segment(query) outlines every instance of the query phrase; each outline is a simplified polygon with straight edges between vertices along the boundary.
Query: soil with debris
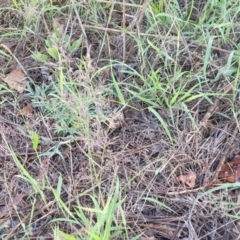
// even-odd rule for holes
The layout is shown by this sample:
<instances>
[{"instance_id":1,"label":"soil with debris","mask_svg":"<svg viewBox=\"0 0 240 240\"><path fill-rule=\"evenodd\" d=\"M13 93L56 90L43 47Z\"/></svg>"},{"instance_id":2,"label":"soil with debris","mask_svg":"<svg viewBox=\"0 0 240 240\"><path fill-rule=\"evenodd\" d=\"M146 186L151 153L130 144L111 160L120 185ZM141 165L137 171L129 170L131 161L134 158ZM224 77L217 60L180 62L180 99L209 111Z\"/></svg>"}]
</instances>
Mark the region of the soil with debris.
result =
<instances>
[{"instance_id":1,"label":"soil with debris","mask_svg":"<svg viewBox=\"0 0 240 240\"><path fill-rule=\"evenodd\" d=\"M51 220L68 217L59 209L54 193L48 188L42 190L37 188L45 182L56 190L58 186L60 173L62 178L61 199L69 209L74 209L78 201L85 208L92 206L92 202L88 194L101 195L103 203L107 199L114 179L118 177L123 195L125 199L123 205L130 238L144 232L141 240L148 239L238 239L240 228L239 222L226 214L237 215L239 208L233 206L238 203L238 190L234 189L230 192L224 190L208 194L202 194L220 183L229 182L229 175L220 174L223 164L230 162L240 155L240 145L239 120L232 109L240 109L238 98L233 101L233 89L231 77L221 74L217 81L212 80L218 75L218 69L226 64L226 55L234 49L232 45L218 46L214 41L211 56L212 61L207 68L207 76L209 81L205 86L216 92L227 93L227 96L212 96L209 100L198 98L186 104L194 119L195 125L187 112L177 105L171 111L164 105L155 106L154 110L159 114L167 125L171 135L171 140L164 127L154 113L150 110L146 102L133 98L124 106L120 104L113 86L113 79L131 91L137 90L133 86L141 86L142 80L132 71L141 72L142 62L137 43L133 36L121 34L120 30L115 32L102 29L91 28L91 24L87 22L84 25L88 42L71 55L63 68L66 79L74 79L79 82L78 90L82 96L91 96L95 93L100 95L92 102L85 102L79 107L75 96L66 91L62 93L62 98L68 106L69 113L61 108L61 101L53 98L61 90L56 88L58 63L53 59L48 63L40 63L33 58L32 53L37 50L46 53L44 40L48 34L41 22L42 31L36 39L30 33L27 39L19 39L11 35L0 35L0 75L1 82L0 102L0 207L1 225L0 234L5 239L22 239L27 231L31 239L53 239L53 232L49 224ZM187 42L187 50L181 41L181 56L176 56L177 49L176 40L159 41L158 47L165 50L176 61L183 74L190 72L197 73L204 64L203 57L206 52L206 46L197 44L194 40ZM146 56L150 65L144 65L146 76L153 69L161 68L161 72L172 74L174 66L166 66L150 46ZM0 32L4 29L22 28L21 21L22 16L13 10L5 10L0 19ZM25 76L26 85L24 90L12 89L8 82L3 80L17 69ZM73 13L72 19L59 18L62 28L69 32L73 29L72 38L76 39L83 32ZM121 5L117 5L108 28L113 29L122 22ZM144 15L140 27L132 26L132 18L126 18L125 24L133 31L145 32L148 27ZM74 128L59 120L71 117L75 108L86 122L78 122L79 116L74 119ZM74 234L79 227L73 223L57 223L63 232ZM88 62L90 80L78 66L84 61ZM125 11L134 17L137 10L133 7L126 7ZM121 88L124 99L131 99L130 92ZM98 70L114 61L113 69ZM150 198L167 205L171 211L150 200ZM36 190L32 186L26 172L35 180ZM59 113L54 119L51 109L58 109ZM38 134L39 138L35 147L33 141ZM95 217L89 213L89 220L96 221ZM191 89L194 81L185 84ZM41 197L40 191L44 192L45 200ZM232 182L238 182L238 175ZM134 1L139 5L143 1ZM112 239L124 239L119 236ZM86 129L87 134L79 129ZM155 36L148 35L150 40ZM98 178L92 175L93 170ZM48 108L43 104L48 102ZM79 126L75 127L76 121ZM122 54L124 48L126 53Z\"/></svg>"}]
</instances>

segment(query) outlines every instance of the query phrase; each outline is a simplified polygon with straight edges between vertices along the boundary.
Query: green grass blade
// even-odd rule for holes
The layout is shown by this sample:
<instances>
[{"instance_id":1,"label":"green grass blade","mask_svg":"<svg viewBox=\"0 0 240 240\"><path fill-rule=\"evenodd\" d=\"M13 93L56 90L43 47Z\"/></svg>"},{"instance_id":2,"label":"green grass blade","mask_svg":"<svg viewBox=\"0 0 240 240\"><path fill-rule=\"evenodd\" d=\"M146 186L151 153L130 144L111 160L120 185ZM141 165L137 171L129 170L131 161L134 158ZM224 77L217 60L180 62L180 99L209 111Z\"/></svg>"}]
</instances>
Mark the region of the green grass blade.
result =
<instances>
[{"instance_id":1,"label":"green grass blade","mask_svg":"<svg viewBox=\"0 0 240 240\"><path fill-rule=\"evenodd\" d=\"M125 99L123 95L119 86L119 85L115 79L114 74L113 76L113 72L112 74L113 84L115 89L117 93L117 95L119 100L122 105L126 105Z\"/></svg>"},{"instance_id":2,"label":"green grass blade","mask_svg":"<svg viewBox=\"0 0 240 240\"><path fill-rule=\"evenodd\" d=\"M154 203L160 206L161 207L165 208L170 211L174 212L176 211L173 211L170 207L163 203L155 199L148 197L144 197L140 199L144 200L149 201Z\"/></svg>"},{"instance_id":3,"label":"green grass blade","mask_svg":"<svg viewBox=\"0 0 240 240\"><path fill-rule=\"evenodd\" d=\"M58 181L57 188L56 192L59 197L61 196L62 185L63 181L62 175L60 174L58 178Z\"/></svg>"},{"instance_id":4,"label":"green grass blade","mask_svg":"<svg viewBox=\"0 0 240 240\"><path fill-rule=\"evenodd\" d=\"M211 37L210 37L208 41L208 45L207 46L205 55L204 60L204 65L203 67L204 71L204 75L206 79L207 73L207 65L208 65L211 53L213 40L215 38Z\"/></svg>"},{"instance_id":5,"label":"green grass blade","mask_svg":"<svg viewBox=\"0 0 240 240\"><path fill-rule=\"evenodd\" d=\"M172 144L173 142L173 141L170 131L169 131L167 123L166 123L156 110L151 107L148 107L148 110L154 114L157 119L158 119L165 131L168 137L171 142Z\"/></svg>"}]
</instances>

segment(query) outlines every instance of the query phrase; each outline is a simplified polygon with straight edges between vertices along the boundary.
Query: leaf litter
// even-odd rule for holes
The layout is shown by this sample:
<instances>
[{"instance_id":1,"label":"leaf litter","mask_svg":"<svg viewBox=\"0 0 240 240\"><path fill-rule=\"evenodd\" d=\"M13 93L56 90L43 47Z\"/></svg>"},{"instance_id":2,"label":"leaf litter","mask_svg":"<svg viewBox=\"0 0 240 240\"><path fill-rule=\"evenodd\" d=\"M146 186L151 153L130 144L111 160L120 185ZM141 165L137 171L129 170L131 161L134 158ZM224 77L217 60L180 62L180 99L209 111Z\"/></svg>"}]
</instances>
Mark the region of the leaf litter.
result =
<instances>
[{"instance_id":1,"label":"leaf litter","mask_svg":"<svg viewBox=\"0 0 240 240\"><path fill-rule=\"evenodd\" d=\"M17 116L24 115L25 116L29 116L33 115L33 108L31 103L28 103L27 105L20 110L17 114Z\"/></svg>"},{"instance_id":2,"label":"leaf litter","mask_svg":"<svg viewBox=\"0 0 240 240\"><path fill-rule=\"evenodd\" d=\"M8 84L8 85L11 89L15 90L20 93L21 93L25 90L27 85L26 76L23 72L23 71L19 69L15 69L11 71L6 77L2 78L3 81Z\"/></svg>"},{"instance_id":3,"label":"leaf litter","mask_svg":"<svg viewBox=\"0 0 240 240\"><path fill-rule=\"evenodd\" d=\"M196 173L192 173L194 172L186 174L185 175L181 175L177 177L178 181L184 184L188 187L192 188L195 187L196 181L197 176Z\"/></svg>"},{"instance_id":4,"label":"leaf litter","mask_svg":"<svg viewBox=\"0 0 240 240\"><path fill-rule=\"evenodd\" d=\"M31 158L38 158L27 150L28 142L9 136L9 140L15 150L20 146L22 151L17 155L24 162L27 169L33 176L37 176L38 182L46 175L53 186L58 186L58 174L62 174L64 179L62 185L61 198L68 203L69 209L73 209L76 204L74 199L76 192L84 192L92 189L98 193L94 186L104 189L104 194L108 194L108 189L114 178L112 169L118 169L118 176L126 191L126 224L132 227L134 234L136 229L141 232L145 232L151 229L153 233L145 236L151 236L145 239L193 239L193 232L198 234L198 238L205 239L211 237L221 240L223 235L229 231L227 223L223 225L223 218L224 214L218 206L204 201L200 203L194 201L197 192L190 191L196 187L196 173L203 178L212 176L216 168L216 164L223 149L226 145L226 141L220 141L217 147L213 148L214 129L224 129L224 125L229 124L233 127L232 121L220 117L216 113L215 107L205 122L211 124L211 129L205 129L204 134L197 134L185 115L177 109L173 109L173 114L178 124L170 129L172 135L177 144L174 148L168 141L163 128L155 118L145 111L146 105L135 100L130 104L140 110L142 114L136 117L130 113L123 115L117 112L107 116L108 129L112 129L104 141L99 132L90 132L91 137L96 139L91 155L92 161L97 163L95 167L104 177L101 186L92 176L88 166L89 160L87 154L81 150L88 150L82 146L92 140L78 136L77 141L72 144L63 144L63 139L53 132L52 127L56 118L46 118L40 120L33 115L35 119L30 127L36 128L43 138L49 139L48 143L40 142L42 154L48 153L57 145L61 145L47 162L40 164ZM89 81L88 76L97 69L92 59L106 59L104 51L95 53L95 56L90 56L91 44L87 44L86 67L77 77L82 81ZM229 162L223 165L218 177L220 183L238 181L239 169L238 159L233 165ZM20 174L17 168L13 166L11 159L4 156L3 169L9 169L6 173L10 186L15 186L14 191L23 192L23 183L12 178L16 173ZM139 195L147 195L168 203L178 213L171 215L155 204L146 203L138 204ZM22 123L20 118L14 118L14 111L5 103L1 108L1 113L6 121L3 126L11 124L9 120ZM15 215L20 216L27 216L25 210L26 204L31 204L25 196L23 200L17 203L17 213L14 208L11 216L4 210L4 217L9 218ZM196 115L195 121L202 119L202 115L210 104L203 101L199 103L195 101L193 105L197 104L200 110L194 108L190 103L187 107ZM50 230L43 227L46 223L32 228L34 230L43 228L37 233L47 238L47 234L51 234ZM174 238L164 233L163 226L172 227L174 231L179 232L178 236ZM15 238L20 238L22 233L21 225L14 229ZM169 114L162 108L158 109L164 117L164 121L168 123ZM10 206L11 201L7 195L1 206ZM180 184L187 187L182 197L178 190ZM18 116L31 113L31 109L21 109ZM89 207L89 199L80 200L83 207ZM157 68L169 73L171 69L165 69L159 61ZM31 216L38 224L38 210ZM132 85L136 79L131 75L128 80L127 75L125 81L130 80ZM55 208L49 216L53 218L59 209ZM55 202L50 193L47 197L49 203ZM116 50L117 56L110 56L116 59L120 56L119 46ZM94 78L93 81L99 90L101 84ZM101 126L96 118L96 129L101 130ZM149 70L145 61L144 71L147 75ZM110 78L109 72L103 72L103 77ZM154 56L154 50L150 54L154 59L158 59L159 55ZM240 146L236 144L232 148L237 152ZM165 48L163 40L157 48ZM25 87L14 89L19 92L23 92ZM113 21L119 18L113 11ZM154 70L153 61L149 58L151 65L151 70ZM111 113L116 109L116 105L112 104ZM48 75L45 70L41 73L49 79ZM75 228L74 223L72 229L65 229L69 232ZM90 28L87 34L93 36ZM26 103L20 100L20 107ZM136 217L130 222L134 212ZM169 192L175 197L168 197ZM104 148L100 145L106 141ZM14 83L8 86L13 89ZM164 76L160 79L164 84ZM131 26L131 20L126 24ZM59 228L65 227L59 223ZM37 84L41 87L41 80ZM217 89L221 85L212 87ZM178 175L182 172L190 173ZM105 196L101 196L103 203ZM231 132L230 128L225 131ZM43 206L38 202L38 206ZM216 105L220 104L219 100ZM153 149L157 146L157 150Z\"/></svg>"},{"instance_id":5,"label":"leaf litter","mask_svg":"<svg viewBox=\"0 0 240 240\"><path fill-rule=\"evenodd\" d=\"M215 187L218 185L225 183L234 183L239 182L240 178L240 157L235 157L234 159L228 162L223 164L216 179L217 180L210 181L206 183L206 188L210 189Z\"/></svg>"}]
</instances>

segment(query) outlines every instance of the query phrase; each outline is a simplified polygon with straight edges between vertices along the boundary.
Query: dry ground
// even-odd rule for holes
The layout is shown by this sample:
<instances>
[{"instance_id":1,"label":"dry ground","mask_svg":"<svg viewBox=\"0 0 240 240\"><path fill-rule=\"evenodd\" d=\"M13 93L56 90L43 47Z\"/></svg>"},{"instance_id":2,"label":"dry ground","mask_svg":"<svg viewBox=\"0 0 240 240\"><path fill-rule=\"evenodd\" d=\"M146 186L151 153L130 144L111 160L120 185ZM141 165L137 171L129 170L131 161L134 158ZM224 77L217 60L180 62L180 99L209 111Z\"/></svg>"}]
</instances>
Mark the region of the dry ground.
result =
<instances>
[{"instance_id":1,"label":"dry ground","mask_svg":"<svg viewBox=\"0 0 240 240\"><path fill-rule=\"evenodd\" d=\"M0 232L2 239L187 239L238 239L240 229L238 220L228 215L239 216L238 190L229 188L239 185L232 182L221 190L216 192L212 181L224 183L227 179L217 179L222 165L240 154L239 111L239 69L236 49L239 39L238 13L231 15L230 11L235 5L229 7L230 21L233 25L229 28L221 29L221 11L214 8L211 13L206 10L211 7L210 2L200 3L189 1L125 1L121 2L93 1L43 1L7 1L0 1L0 77L0 102L0 215L1 219ZM25 73L27 85L23 91L13 89L2 80L17 68ZM81 37L79 47L72 52L67 50L68 43L63 39L68 34L71 43ZM52 47L58 50L60 57L54 58L47 50L46 41L48 35L52 41ZM187 176L192 173L196 180L190 179L190 184L179 182L179 176ZM35 56L37 52L49 57L41 62ZM159 5L158 12L154 12L154 4ZM181 12L189 13L182 19ZM87 220L82 219L82 210ZM221 36L223 30L227 37ZM106 233L109 226L110 236Z\"/></svg>"}]
</instances>

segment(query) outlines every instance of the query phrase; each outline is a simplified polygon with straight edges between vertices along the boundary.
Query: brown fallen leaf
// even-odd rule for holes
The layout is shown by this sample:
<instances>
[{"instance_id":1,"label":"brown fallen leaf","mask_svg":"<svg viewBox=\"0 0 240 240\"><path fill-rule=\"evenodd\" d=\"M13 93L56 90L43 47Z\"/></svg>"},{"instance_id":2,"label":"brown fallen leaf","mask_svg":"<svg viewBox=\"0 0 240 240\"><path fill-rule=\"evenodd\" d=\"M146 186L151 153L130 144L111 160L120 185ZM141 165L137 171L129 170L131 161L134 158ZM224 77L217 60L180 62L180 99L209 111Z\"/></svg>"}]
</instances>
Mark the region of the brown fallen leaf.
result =
<instances>
[{"instance_id":1,"label":"brown fallen leaf","mask_svg":"<svg viewBox=\"0 0 240 240\"><path fill-rule=\"evenodd\" d=\"M103 69L99 74L99 76L103 77L104 78L110 78L110 68L105 68L107 69Z\"/></svg>"},{"instance_id":2,"label":"brown fallen leaf","mask_svg":"<svg viewBox=\"0 0 240 240\"><path fill-rule=\"evenodd\" d=\"M32 105L33 104L29 103L18 112L17 116L22 115L28 116L33 114L33 110Z\"/></svg>"},{"instance_id":3,"label":"brown fallen leaf","mask_svg":"<svg viewBox=\"0 0 240 240\"><path fill-rule=\"evenodd\" d=\"M17 91L21 93L25 90L27 84L26 79L26 77L24 73L19 69L14 69L16 70L12 70L5 78L2 78L3 81L8 84L8 86L12 89Z\"/></svg>"},{"instance_id":4,"label":"brown fallen leaf","mask_svg":"<svg viewBox=\"0 0 240 240\"><path fill-rule=\"evenodd\" d=\"M108 129L114 130L119 128L123 126L124 122L124 116L122 112L119 112L111 114L109 118L107 120L109 123L108 127L110 128Z\"/></svg>"},{"instance_id":5,"label":"brown fallen leaf","mask_svg":"<svg viewBox=\"0 0 240 240\"><path fill-rule=\"evenodd\" d=\"M233 160L222 165L221 169L216 180L215 181L207 182L205 185L205 187L209 189L214 187L220 184L225 183L233 183L239 181L240 177L240 157L235 157Z\"/></svg>"},{"instance_id":6,"label":"brown fallen leaf","mask_svg":"<svg viewBox=\"0 0 240 240\"><path fill-rule=\"evenodd\" d=\"M193 173L189 173L185 175L181 175L177 177L178 181L182 183L191 188L193 188L195 185L196 180L197 176L196 173L192 172Z\"/></svg>"},{"instance_id":7,"label":"brown fallen leaf","mask_svg":"<svg viewBox=\"0 0 240 240\"><path fill-rule=\"evenodd\" d=\"M240 177L240 159L239 157L235 157L232 161L229 162L224 164L222 167L220 173L219 171L218 179L222 182L228 182L233 183L238 181Z\"/></svg>"}]
</instances>

